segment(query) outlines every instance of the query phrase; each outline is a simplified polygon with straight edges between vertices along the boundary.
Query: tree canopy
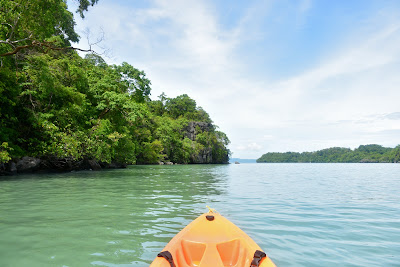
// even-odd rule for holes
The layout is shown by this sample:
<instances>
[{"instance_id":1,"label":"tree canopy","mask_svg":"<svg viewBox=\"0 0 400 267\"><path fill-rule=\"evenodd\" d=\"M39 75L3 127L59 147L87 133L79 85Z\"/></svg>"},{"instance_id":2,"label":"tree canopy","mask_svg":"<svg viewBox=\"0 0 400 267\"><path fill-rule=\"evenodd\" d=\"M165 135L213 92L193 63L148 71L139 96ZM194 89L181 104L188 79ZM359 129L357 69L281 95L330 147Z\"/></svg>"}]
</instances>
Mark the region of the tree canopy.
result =
<instances>
[{"instance_id":1,"label":"tree canopy","mask_svg":"<svg viewBox=\"0 0 400 267\"><path fill-rule=\"evenodd\" d=\"M387 162L385 163L394 162L400 162L400 145L394 148L385 147L375 144L369 145L361 145L357 148L353 150L346 148L335 147L312 152L302 152L304 153L292 152L281 153L273 152L267 153L261 156L257 161L258 163L289 162L293 163L298 162L330 163L370 163Z\"/></svg>"},{"instance_id":2,"label":"tree canopy","mask_svg":"<svg viewBox=\"0 0 400 267\"><path fill-rule=\"evenodd\" d=\"M17 70L4 67L0 69L1 85L1 101L0 139L3 146L2 151L12 158L28 155L42 157L71 158L75 159L92 158L102 162L146 163L154 163L165 160L180 163L197 163L197 155L210 154L212 158L207 163L227 162L229 153L226 147L229 141L225 134L216 130L208 114L187 95L183 95L172 98L165 97L164 101L158 100L152 101L149 96L151 91L150 82L145 73L124 62L120 65L107 65L101 58L90 56L82 59L75 51L63 52L54 51L46 54L37 53L26 56L22 69ZM189 122L204 123L203 128L197 128L191 140L187 136Z\"/></svg>"},{"instance_id":3,"label":"tree canopy","mask_svg":"<svg viewBox=\"0 0 400 267\"><path fill-rule=\"evenodd\" d=\"M156 100L151 100L151 82L144 71L138 69L126 62L118 65L110 65L99 55L90 52L83 58L73 49L66 49L79 38L74 29L75 24L72 13L67 10L66 0L43 0L22 1L0 0L0 157L0 164L26 156L59 159L67 158L73 161L88 160L95 160L99 162L116 162L130 164L140 163L144 164L165 161L177 163L227 163L229 154L227 147L229 141L225 134L219 132L207 113L191 98L185 94L172 98L163 94ZM89 6L94 5L98 0L80 0L77 12L82 16Z\"/></svg>"},{"instance_id":4,"label":"tree canopy","mask_svg":"<svg viewBox=\"0 0 400 267\"><path fill-rule=\"evenodd\" d=\"M79 41L79 36L74 30L75 22L72 14L67 8L67 4L65 0L4 0L0 0L0 57L26 53L26 51L37 50L45 52L50 49L77 49L70 46L70 42L75 42ZM79 0L79 6L77 11L83 18L84 12L88 10L89 5L94 5L99 0Z\"/></svg>"}]
</instances>

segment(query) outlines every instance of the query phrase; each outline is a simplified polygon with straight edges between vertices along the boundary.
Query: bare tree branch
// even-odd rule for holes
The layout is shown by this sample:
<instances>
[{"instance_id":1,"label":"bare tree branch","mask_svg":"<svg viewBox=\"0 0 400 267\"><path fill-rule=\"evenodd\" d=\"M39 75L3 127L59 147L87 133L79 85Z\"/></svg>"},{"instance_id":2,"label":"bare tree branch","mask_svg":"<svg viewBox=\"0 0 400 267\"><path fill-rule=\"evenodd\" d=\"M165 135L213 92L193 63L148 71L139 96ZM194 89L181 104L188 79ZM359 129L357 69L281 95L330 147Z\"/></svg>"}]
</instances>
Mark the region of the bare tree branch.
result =
<instances>
[{"instance_id":1,"label":"bare tree branch","mask_svg":"<svg viewBox=\"0 0 400 267\"><path fill-rule=\"evenodd\" d=\"M35 45L31 44L30 45L20 46L17 47L12 51L1 54L0 53L0 57L6 56L13 55L19 52L20 50L32 47Z\"/></svg>"},{"instance_id":2,"label":"bare tree branch","mask_svg":"<svg viewBox=\"0 0 400 267\"><path fill-rule=\"evenodd\" d=\"M107 55L108 54L110 49L108 49L102 46L99 44L105 40L105 34L103 29L101 27L100 30L100 36L97 37L95 42L91 42L91 32L89 28L86 28L83 32L84 35L86 36L87 44L90 50L98 55ZM97 47L102 51L101 53L97 52L95 52L95 48L93 47Z\"/></svg>"},{"instance_id":3,"label":"bare tree branch","mask_svg":"<svg viewBox=\"0 0 400 267\"><path fill-rule=\"evenodd\" d=\"M27 45L19 46L15 47L13 51L5 52L7 53L0 54L0 57L2 57L17 54L20 50L28 48L37 47L41 48L44 47L48 48L48 50L54 50L58 51L69 50L76 50L84 52L95 52L91 49L83 49L75 47L70 46L66 47L60 47L52 46L53 42L48 42L44 41L42 42L36 41L32 41L32 43ZM0 43L5 43L11 45L13 45L9 42L1 41Z\"/></svg>"},{"instance_id":4,"label":"bare tree branch","mask_svg":"<svg viewBox=\"0 0 400 267\"><path fill-rule=\"evenodd\" d=\"M17 44L16 43L25 41L30 40L31 40L32 36L32 33L30 36L23 39L12 41L7 43L13 44Z\"/></svg>"},{"instance_id":5,"label":"bare tree branch","mask_svg":"<svg viewBox=\"0 0 400 267\"><path fill-rule=\"evenodd\" d=\"M5 25L10 27L11 29L12 27L12 25L8 23L3 22L2 24L1 22L1 25Z\"/></svg>"},{"instance_id":6,"label":"bare tree branch","mask_svg":"<svg viewBox=\"0 0 400 267\"><path fill-rule=\"evenodd\" d=\"M6 24L11 27L12 31L11 30L10 37L5 40L0 40L0 44L4 44L8 45L12 47L12 51L9 51L0 55L0 57L3 57L17 54L19 52L24 49L36 47L41 48L47 48L47 52L49 50L63 51L64 50L75 50L83 52L92 52L100 55L105 54L109 51L103 47L99 45L104 39L105 34L103 30L101 30L101 35L97 38L95 42L90 42L90 31L88 29L84 32L87 38L89 49L84 49L71 46L64 47L60 47L54 46L54 42L42 41L32 40L32 35L32 33L30 33L29 37L24 38L19 40L10 40L12 36L16 24L13 26L7 23L1 23ZM104 52L100 53L95 52L93 48L91 48L95 46L99 48ZM31 40L33 41L29 44L23 45L18 45L16 44Z\"/></svg>"}]
</instances>

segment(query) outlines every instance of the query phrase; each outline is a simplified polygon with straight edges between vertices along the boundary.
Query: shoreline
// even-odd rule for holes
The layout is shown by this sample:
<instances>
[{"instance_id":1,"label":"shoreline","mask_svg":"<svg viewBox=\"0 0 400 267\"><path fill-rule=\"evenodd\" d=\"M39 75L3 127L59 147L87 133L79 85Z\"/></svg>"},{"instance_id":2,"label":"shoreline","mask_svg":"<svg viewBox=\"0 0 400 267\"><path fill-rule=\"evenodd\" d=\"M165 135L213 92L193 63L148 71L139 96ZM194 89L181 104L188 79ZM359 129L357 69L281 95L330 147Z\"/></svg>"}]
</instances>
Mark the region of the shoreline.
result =
<instances>
[{"instance_id":1,"label":"shoreline","mask_svg":"<svg viewBox=\"0 0 400 267\"><path fill-rule=\"evenodd\" d=\"M110 169L123 169L130 165L183 165L169 161L162 161L152 164L130 164L114 162L108 163L99 161L92 159L75 160L71 158L39 158L26 156L19 159L15 159L8 162L0 164L0 177L5 176L16 176L25 174L50 173L65 173L75 171L85 171L83 170L100 171ZM224 163L199 163L202 164L229 164L229 162ZM189 163L185 165L200 164L198 163Z\"/></svg>"},{"instance_id":2,"label":"shoreline","mask_svg":"<svg viewBox=\"0 0 400 267\"><path fill-rule=\"evenodd\" d=\"M120 163L114 162L109 163L96 161L96 160L89 159L75 160L71 158L39 158L26 156L19 159L15 159L8 162L0 164L0 176L12 176L21 174L38 173L59 173L75 171L88 170L92 170L97 171L105 169L109 169L126 168L127 164Z\"/></svg>"}]
</instances>

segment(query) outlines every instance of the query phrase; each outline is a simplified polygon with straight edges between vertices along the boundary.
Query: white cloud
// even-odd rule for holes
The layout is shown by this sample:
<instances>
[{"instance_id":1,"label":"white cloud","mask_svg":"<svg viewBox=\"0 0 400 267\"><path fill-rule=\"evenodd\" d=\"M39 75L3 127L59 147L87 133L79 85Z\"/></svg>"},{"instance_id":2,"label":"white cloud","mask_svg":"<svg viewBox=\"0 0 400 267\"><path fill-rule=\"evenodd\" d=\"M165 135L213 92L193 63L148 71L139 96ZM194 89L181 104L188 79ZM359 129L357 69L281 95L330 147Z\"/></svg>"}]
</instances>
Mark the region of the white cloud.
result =
<instances>
[{"instance_id":1,"label":"white cloud","mask_svg":"<svg viewBox=\"0 0 400 267\"><path fill-rule=\"evenodd\" d=\"M394 112L392 113L383 115L383 118L391 120L400 120L400 112Z\"/></svg>"},{"instance_id":2,"label":"white cloud","mask_svg":"<svg viewBox=\"0 0 400 267\"><path fill-rule=\"evenodd\" d=\"M270 36L268 30L261 27L261 20L274 12L271 1L256 2L251 6L247 5L240 17L235 18L230 27L224 27L218 22L221 15L211 1L167 1L163 0L151 1L148 7L135 8L124 6L118 2L103 0L90 10L83 22L78 19L78 29L102 27L107 35L106 45L113 48L114 58L111 63L127 62L145 71L152 82L153 98L164 92L171 97L186 93L197 101L228 136L232 142L231 149L236 157L255 158L269 151L302 151L337 146L354 147L361 144L372 143L394 146L398 140L395 135L400 128L397 118L400 80L400 21L395 10L381 9L368 20L363 28L346 29L348 36L328 46L334 48L301 72L287 77L272 78L267 72L264 77L252 75L260 66L250 64L245 60L254 43L265 42L271 45L280 36ZM314 8L312 1L303 0L296 7L295 14L297 22L304 26L309 11ZM374 114L382 114L381 117L367 117ZM265 40L266 35L272 40ZM247 49L241 49L245 44Z\"/></svg>"},{"instance_id":3,"label":"white cloud","mask_svg":"<svg viewBox=\"0 0 400 267\"><path fill-rule=\"evenodd\" d=\"M250 143L245 145L241 145L235 148L238 150L245 151L260 151L262 148L262 146L254 142L252 143Z\"/></svg>"}]
</instances>

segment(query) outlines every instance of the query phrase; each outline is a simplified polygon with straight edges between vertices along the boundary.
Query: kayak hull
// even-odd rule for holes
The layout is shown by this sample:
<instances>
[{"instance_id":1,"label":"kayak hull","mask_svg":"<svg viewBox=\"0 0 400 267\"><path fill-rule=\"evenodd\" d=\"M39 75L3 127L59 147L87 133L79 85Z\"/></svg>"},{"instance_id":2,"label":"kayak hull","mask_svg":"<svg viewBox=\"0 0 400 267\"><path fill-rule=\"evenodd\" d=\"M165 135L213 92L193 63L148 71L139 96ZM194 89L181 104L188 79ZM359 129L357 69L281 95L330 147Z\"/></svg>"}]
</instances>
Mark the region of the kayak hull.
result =
<instances>
[{"instance_id":1,"label":"kayak hull","mask_svg":"<svg viewBox=\"0 0 400 267\"><path fill-rule=\"evenodd\" d=\"M171 240L163 250L169 252L176 267L190 267L194 266L205 267L214 267L233 266L237 267L250 266L253 260L256 251L261 249L251 238L238 227L218 213L205 213L193 221L188 225ZM157 257L149 267L170 267L171 265L165 257ZM260 260L259 267L272 267L276 265L266 256Z\"/></svg>"}]
</instances>

